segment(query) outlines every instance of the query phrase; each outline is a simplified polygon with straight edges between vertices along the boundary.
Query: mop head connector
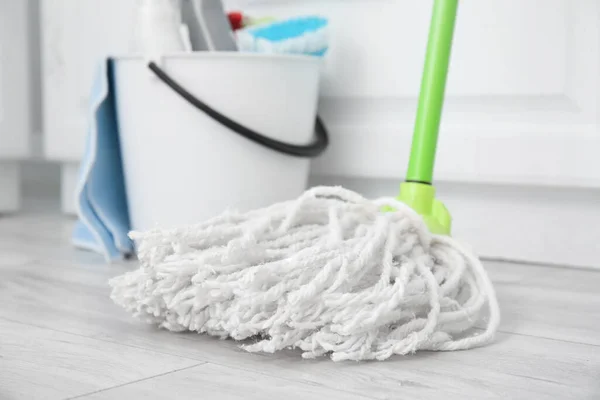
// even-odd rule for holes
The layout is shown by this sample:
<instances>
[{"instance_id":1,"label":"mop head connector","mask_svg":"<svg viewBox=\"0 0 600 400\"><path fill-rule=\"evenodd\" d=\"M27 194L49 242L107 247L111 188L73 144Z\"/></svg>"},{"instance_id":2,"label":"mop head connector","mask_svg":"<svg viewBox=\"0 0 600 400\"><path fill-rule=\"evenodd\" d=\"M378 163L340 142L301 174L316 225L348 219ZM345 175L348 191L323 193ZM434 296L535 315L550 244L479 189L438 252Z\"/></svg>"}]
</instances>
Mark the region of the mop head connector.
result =
<instances>
[{"instance_id":1,"label":"mop head connector","mask_svg":"<svg viewBox=\"0 0 600 400\"><path fill-rule=\"evenodd\" d=\"M190 331L241 341L241 347L250 352L273 352L288 348L300 349L304 358L329 356L334 360L384 360L394 355L404 355L421 350L446 351L474 348L491 342L499 325L500 313L494 289L479 259L466 247L451 237L431 233L422 217L408 205L392 197L369 200L354 192L338 187L315 187L296 199L245 213L230 211L202 223L177 228L130 233L137 246L139 268L110 280L113 301L138 318L172 331ZM381 212L383 207L392 207L395 212Z\"/></svg>"}]
</instances>

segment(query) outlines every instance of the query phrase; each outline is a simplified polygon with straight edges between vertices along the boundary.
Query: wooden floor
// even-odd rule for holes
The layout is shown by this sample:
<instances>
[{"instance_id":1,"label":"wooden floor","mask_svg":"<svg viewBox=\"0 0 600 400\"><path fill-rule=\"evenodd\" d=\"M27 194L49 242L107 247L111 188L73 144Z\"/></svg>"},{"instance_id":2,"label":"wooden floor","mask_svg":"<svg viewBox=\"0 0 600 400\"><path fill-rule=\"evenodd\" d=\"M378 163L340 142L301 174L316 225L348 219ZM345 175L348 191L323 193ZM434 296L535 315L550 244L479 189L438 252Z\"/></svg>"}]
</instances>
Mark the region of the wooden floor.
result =
<instances>
[{"instance_id":1,"label":"wooden floor","mask_svg":"<svg viewBox=\"0 0 600 400\"><path fill-rule=\"evenodd\" d=\"M68 241L73 221L65 220L58 213L35 209L25 215L0 218L0 399L184 399L445 399L600 399L600 272L492 262L486 264L495 284L503 312L501 331L495 344L481 349L452 353L426 353L380 362L335 364L329 360L303 361L292 351L274 355L258 355L241 352L234 343L192 334L174 334L139 323L114 305L109 298L108 278L137 267L133 264L106 265L94 255L73 251Z\"/></svg>"}]
</instances>

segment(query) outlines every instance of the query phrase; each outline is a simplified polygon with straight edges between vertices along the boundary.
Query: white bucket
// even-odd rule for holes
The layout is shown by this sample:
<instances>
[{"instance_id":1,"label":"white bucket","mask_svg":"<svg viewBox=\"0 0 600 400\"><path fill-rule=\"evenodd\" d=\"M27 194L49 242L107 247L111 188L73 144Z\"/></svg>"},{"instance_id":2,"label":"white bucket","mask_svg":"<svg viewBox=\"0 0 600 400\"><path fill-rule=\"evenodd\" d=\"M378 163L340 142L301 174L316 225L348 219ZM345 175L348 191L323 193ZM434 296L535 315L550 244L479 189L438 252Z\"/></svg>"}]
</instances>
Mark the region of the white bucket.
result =
<instances>
[{"instance_id":1,"label":"white bucket","mask_svg":"<svg viewBox=\"0 0 600 400\"><path fill-rule=\"evenodd\" d=\"M142 230L196 223L217 215L227 209L244 211L295 198L306 190L309 170L309 159L283 154L253 142L235 133L191 105L151 72L142 58L121 57L115 59L115 87L123 164L132 230ZM270 138L298 145L305 145L312 141L317 110L320 67L319 59L315 57L216 52L212 53L169 55L161 59L159 66L188 91L211 107L233 120Z\"/></svg>"}]
</instances>

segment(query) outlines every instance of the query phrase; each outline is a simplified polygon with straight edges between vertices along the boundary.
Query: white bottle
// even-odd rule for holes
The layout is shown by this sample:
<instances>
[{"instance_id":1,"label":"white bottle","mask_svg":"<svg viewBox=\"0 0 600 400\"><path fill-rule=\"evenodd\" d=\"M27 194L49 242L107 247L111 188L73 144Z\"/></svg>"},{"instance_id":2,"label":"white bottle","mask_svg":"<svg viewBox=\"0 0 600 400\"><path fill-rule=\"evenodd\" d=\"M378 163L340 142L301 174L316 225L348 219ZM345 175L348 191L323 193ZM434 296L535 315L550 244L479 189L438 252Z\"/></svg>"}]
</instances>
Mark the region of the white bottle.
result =
<instances>
[{"instance_id":1,"label":"white bottle","mask_svg":"<svg viewBox=\"0 0 600 400\"><path fill-rule=\"evenodd\" d=\"M238 51L237 47L236 40L224 7L221 0L182 0L182 8L184 11L184 18L189 28L191 42L195 51Z\"/></svg>"},{"instance_id":2,"label":"white bottle","mask_svg":"<svg viewBox=\"0 0 600 400\"><path fill-rule=\"evenodd\" d=\"M155 59L165 54L186 51L186 46L181 34L181 11L180 0L136 0L136 18L134 30L134 53L140 54L149 59Z\"/></svg>"}]
</instances>

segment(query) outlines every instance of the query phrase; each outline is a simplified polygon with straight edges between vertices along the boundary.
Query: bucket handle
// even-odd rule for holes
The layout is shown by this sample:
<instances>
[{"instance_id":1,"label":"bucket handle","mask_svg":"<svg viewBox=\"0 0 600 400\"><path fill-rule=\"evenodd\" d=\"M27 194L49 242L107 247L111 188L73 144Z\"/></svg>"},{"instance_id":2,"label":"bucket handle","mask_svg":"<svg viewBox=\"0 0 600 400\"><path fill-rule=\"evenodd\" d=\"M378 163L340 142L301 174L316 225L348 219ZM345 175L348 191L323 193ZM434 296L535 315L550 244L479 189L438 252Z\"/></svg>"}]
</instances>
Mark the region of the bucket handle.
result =
<instances>
[{"instance_id":1,"label":"bucket handle","mask_svg":"<svg viewBox=\"0 0 600 400\"><path fill-rule=\"evenodd\" d=\"M315 137L313 141L307 145L296 145L276 140L268 137L246 127L232 120L206 104L189 92L179 84L154 62L149 62L148 67L157 77L189 103L196 108L202 111L215 120L236 133L254 142L281 153L293 156L311 158L318 156L329 146L329 135L326 127L321 118L317 114L315 125Z\"/></svg>"}]
</instances>

